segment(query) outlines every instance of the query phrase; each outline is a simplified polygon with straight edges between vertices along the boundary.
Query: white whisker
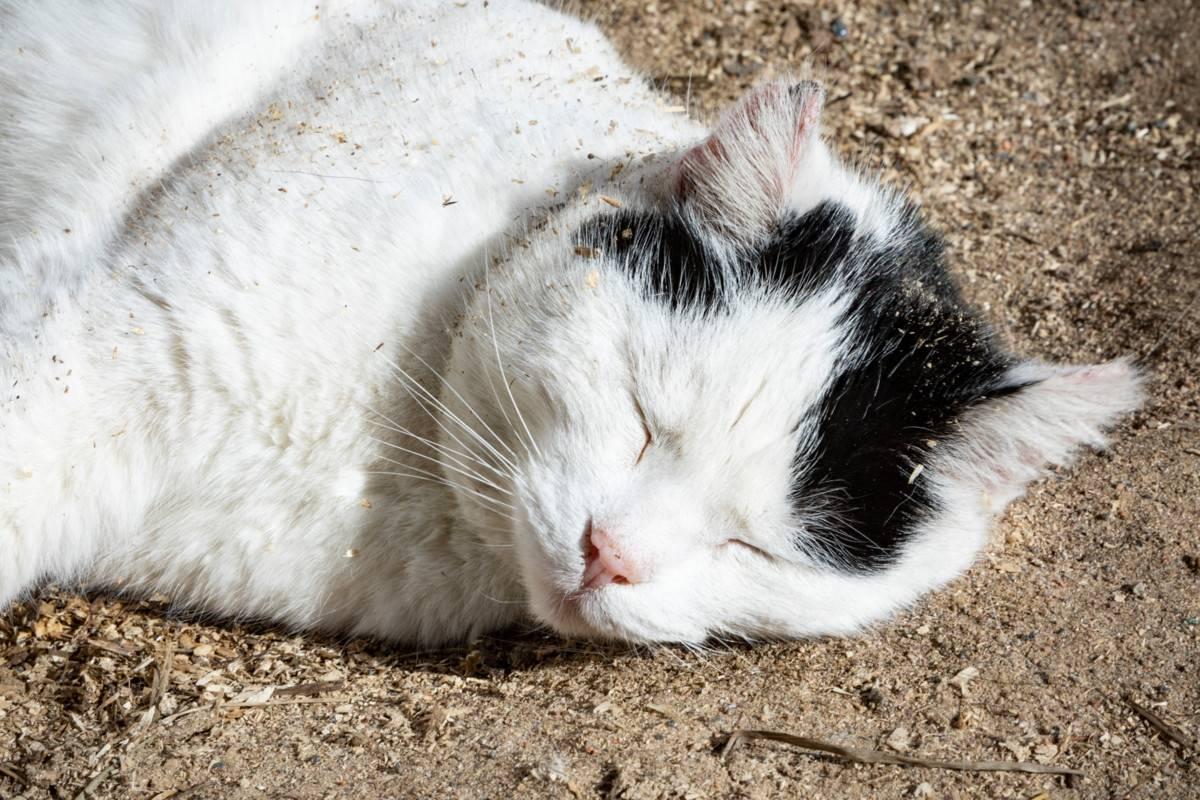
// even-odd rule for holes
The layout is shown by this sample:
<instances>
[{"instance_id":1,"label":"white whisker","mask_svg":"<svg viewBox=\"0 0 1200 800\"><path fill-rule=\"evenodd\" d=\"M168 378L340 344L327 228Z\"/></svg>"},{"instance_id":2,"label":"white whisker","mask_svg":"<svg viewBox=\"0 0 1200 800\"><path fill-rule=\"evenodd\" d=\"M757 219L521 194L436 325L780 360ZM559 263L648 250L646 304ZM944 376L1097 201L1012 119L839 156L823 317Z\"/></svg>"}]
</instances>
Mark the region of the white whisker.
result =
<instances>
[{"instance_id":1,"label":"white whisker","mask_svg":"<svg viewBox=\"0 0 1200 800\"><path fill-rule=\"evenodd\" d=\"M447 479L434 473L407 464L383 457L383 460L414 471L410 473L391 471L372 470L367 473L397 476L429 481L463 491L468 495L511 511L512 505L477 491L471 488ZM507 512L498 512L510 517Z\"/></svg>"},{"instance_id":2,"label":"white whisker","mask_svg":"<svg viewBox=\"0 0 1200 800\"><path fill-rule=\"evenodd\" d=\"M514 459L517 455L487 422L482 418L465 398L448 382L443 380L442 385L456 396L479 422L483 425L485 429ZM436 372L424 359L401 343L398 345L432 372Z\"/></svg>"},{"instance_id":3,"label":"white whisker","mask_svg":"<svg viewBox=\"0 0 1200 800\"><path fill-rule=\"evenodd\" d=\"M368 437L368 439L384 446L424 459L440 466L445 469L455 472L469 478L472 478L498 491L511 496L511 492L483 476L477 472L468 468L460 468L445 462L435 457L383 440L373 437Z\"/></svg>"},{"instance_id":4,"label":"white whisker","mask_svg":"<svg viewBox=\"0 0 1200 800\"><path fill-rule=\"evenodd\" d=\"M524 448L528 457L532 457L532 453L528 444L521 436L508 413L504 403L501 399L495 385L489 366L480 359L483 371L486 377L497 407L503 416L509 429L517 433L517 437ZM494 323L491 312L490 277L486 285L489 315L489 332L496 355L497 364L500 363ZM486 266L490 262L485 251L484 260L485 264L485 276L490 276L490 271Z\"/></svg>"},{"instance_id":5,"label":"white whisker","mask_svg":"<svg viewBox=\"0 0 1200 800\"><path fill-rule=\"evenodd\" d=\"M511 472L515 480L518 471L515 465L500 453L478 434L475 430L433 397L433 402L442 407L446 416L466 431L474 436L488 451L502 462ZM404 380L397 380L412 400L437 424L439 428L454 440L457 444L465 449L472 449L441 421L440 417L429 408L426 400L421 399ZM416 383L416 387L430 396L427 390ZM405 374L405 378L409 381L414 380Z\"/></svg>"},{"instance_id":6,"label":"white whisker","mask_svg":"<svg viewBox=\"0 0 1200 800\"><path fill-rule=\"evenodd\" d=\"M381 356L391 369L394 377L403 379L400 384L409 388L410 397L412 394L411 389L419 390L427 399L436 408L469 433L509 466L515 469L515 465L493 448L491 444L485 439L473 428L452 411L435 395L418 380L393 360L385 356ZM429 369L433 370L425 361L411 351L405 348L410 353ZM443 386L453 391L453 387L443 381ZM422 403L422 407L436 420L436 416L431 413ZM468 403L463 400L468 409L475 413Z\"/></svg>"},{"instance_id":7,"label":"white whisker","mask_svg":"<svg viewBox=\"0 0 1200 800\"><path fill-rule=\"evenodd\" d=\"M472 462L492 472L500 479L515 479L510 473L485 460L464 444L468 452L459 451L416 433L400 425L378 411L368 408L373 413L387 421L369 420L371 424L409 437L451 457L464 468L469 468L464 461Z\"/></svg>"},{"instance_id":8,"label":"white whisker","mask_svg":"<svg viewBox=\"0 0 1200 800\"><path fill-rule=\"evenodd\" d=\"M472 426L456 414L439 399L401 368L396 367L393 374L409 382L410 397L412 388L418 389L427 399L423 401L414 397L432 417L437 418L425 405L426 401L460 427L486 449L490 453L515 473L517 469L516 464L497 449ZM463 443L455 437L455 441L465 447Z\"/></svg>"},{"instance_id":9,"label":"white whisker","mask_svg":"<svg viewBox=\"0 0 1200 800\"><path fill-rule=\"evenodd\" d=\"M384 455L379 455L380 459L389 463L409 469L420 474L446 481L447 485L475 494L486 499L490 502L512 509L512 504L491 496L464 484L459 483L432 471L390 458Z\"/></svg>"},{"instance_id":10,"label":"white whisker","mask_svg":"<svg viewBox=\"0 0 1200 800\"><path fill-rule=\"evenodd\" d=\"M498 604L511 605L523 605L525 601L523 600L508 600L496 598L484 593L480 594L488 600Z\"/></svg>"},{"instance_id":11,"label":"white whisker","mask_svg":"<svg viewBox=\"0 0 1200 800\"><path fill-rule=\"evenodd\" d=\"M516 413L530 445L542 457L540 450L512 393L510 385L506 376L495 333L494 319L492 309L492 305L490 281L490 269L485 258L485 288L492 343L496 358L497 365L500 370L501 378L513 408Z\"/></svg>"}]
</instances>

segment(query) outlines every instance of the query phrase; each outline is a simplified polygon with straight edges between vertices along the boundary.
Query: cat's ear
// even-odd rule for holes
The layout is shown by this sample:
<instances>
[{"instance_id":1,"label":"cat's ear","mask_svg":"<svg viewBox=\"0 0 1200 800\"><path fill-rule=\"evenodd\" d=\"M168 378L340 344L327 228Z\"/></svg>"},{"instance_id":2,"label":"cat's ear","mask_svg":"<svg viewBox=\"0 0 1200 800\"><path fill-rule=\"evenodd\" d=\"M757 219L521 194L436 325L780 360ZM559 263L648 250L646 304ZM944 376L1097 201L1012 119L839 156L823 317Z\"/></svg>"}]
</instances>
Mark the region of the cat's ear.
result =
<instances>
[{"instance_id":1,"label":"cat's ear","mask_svg":"<svg viewBox=\"0 0 1200 800\"><path fill-rule=\"evenodd\" d=\"M1022 363L1008 370L991 396L961 418L961 437L948 451L941 468L949 478L981 491L987 502L997 511L1024 491L1026 484L1042 474L1046 466L1067 464L1079 446L1102 447L1105 443L1104 431L1121 415L1139 407L1142 397L1140 372L1127 360L1118 360L1096 365L1060 366L1034 362Z\"/></svg>"},{"instance_id":2,"label":"cat's ear","mask_svg":"<svg viewBox=\"0 0 1200 800\"><path fill-rule=\"evenodd\" d=\"M807 81L794 84L779 82L766 83L749 92L723 116L709 137L683 154L677 165L675 187L678 201L694 219L739 243L754 244L769 234L782 213L795 178L812 147L819 146L818 131L826 90L817 82Z\"/></svg>"}]
</instances>

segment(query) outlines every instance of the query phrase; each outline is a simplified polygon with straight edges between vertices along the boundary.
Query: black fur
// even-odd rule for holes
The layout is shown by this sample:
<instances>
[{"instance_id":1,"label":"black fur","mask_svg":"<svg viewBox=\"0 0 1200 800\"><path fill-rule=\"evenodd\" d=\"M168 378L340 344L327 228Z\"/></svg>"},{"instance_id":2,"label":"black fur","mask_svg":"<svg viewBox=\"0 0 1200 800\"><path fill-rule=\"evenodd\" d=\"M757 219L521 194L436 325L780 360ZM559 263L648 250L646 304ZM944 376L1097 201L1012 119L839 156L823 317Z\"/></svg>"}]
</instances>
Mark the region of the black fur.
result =
<instances>
[{"instance_id":1,"label":"black fur","mask_svg":"<svg viewBox=\"0 0 1200 800\"><path fill-rule=\"evenodd\" d=\"M762 251L754 255L747 266L757 277L772 286L784 288L789 294L798 299L821 290L845 273L846 261L853 243L854 225L850 212L838 203L828 201L800 216L790 218L781 224L777 233Z\"/></svg>"},{"instance_id":2,"label":"black fur","mask_svg":"<svg viewBox=\"0 0 1200 800\"><path fill-rule=\"evenodd\" d=\"M991 396L1013 391L1016 387L1001 388L1001 378L1012 362L995 344L989 327L967 306L945 268L941 242L909 211L899 240L882 246L868 238L857 243L842 266L857 294L844 320L856 334L854 352L863 354L844 367L819 405L816 446L796 457L807 469L793 488L793 500L801 509L811 508L814 500L827 506L830 520L805 546L822 554L828 562L859 573L877 570L893 562L922 519L934 509L925 474L913 474L934 447L947 445L958 435L957 420L964 411Z\"/></svg>"},{"instance_id":3,"label":"black fur","mask_svg":"<svg viewBox=\"0 0 1200 800\"><path fill-rule=\"evenodd\" d=\"M720 305L728 286L724 270L715 267L715 257L679 215L646 212L622 211L613 215L605 215L592 220L580 230L576 238L581 246L599 251L633 272L635 280L641 281L647 295L656 298L674 308L714 308Z\"/></svg>"}]
</instances>

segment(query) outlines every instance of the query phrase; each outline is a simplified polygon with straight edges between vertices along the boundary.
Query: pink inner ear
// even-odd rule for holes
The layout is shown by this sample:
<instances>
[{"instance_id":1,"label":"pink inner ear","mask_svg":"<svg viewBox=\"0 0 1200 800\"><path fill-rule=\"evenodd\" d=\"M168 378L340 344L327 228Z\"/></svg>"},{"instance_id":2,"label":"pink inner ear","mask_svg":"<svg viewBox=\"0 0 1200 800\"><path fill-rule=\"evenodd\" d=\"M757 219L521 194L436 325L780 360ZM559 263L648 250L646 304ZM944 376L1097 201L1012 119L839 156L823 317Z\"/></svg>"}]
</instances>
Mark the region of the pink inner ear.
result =
<instances>
[{"instance_id":1,"label":"pink inner ear","mask_svg":"<svg viewBox=\"0 0 1200 800\"><path fill-rule=\"evenodd\" d=\"M790 157L790 162L793 170L801 159L804 146L811 136L818 130L825 99L825 91L820 85L812 82L806 82L791 88L793 93L800 92L800 97L793 97L797 115Z\"/></svg>"},{"instance_id":2,"label":"pink inner ear","mask_svg":"<svg viewBox=\"0 0 1200 800\"><path fill-rule=\"evenodd\" d=\"M1112 383L1121 383L1136 379L1136 370L1124 361L1114 361L1108 363L1092 365L1063 374L1059 379L1065 383L1080 386L1087 386L1094 387Z\"/></svg>"},{"instance_id":3,"label":"pink inner ear","mask_svg":"<svg viewBox=\"0 0 1200 800\"><path fill-rule=\"evenodd\" d=\"M727 155L716 132L702 142L686 151L680 160L678 167L676 194L682 198L690 195L694 185L694 176L707 170L712 161L721 160L726 160Z\"/></svg>"},{"instance_id":4,"label":"pink inner ear","mask_svg":"<svg viewBox=\"0 0 1200 800\"><path fill-rule=\"evenodd\" d=\"M816 82L806 81L793 85L775 82L762 85L751 92L726 114L709 137L685 153L679 163L676 189L679 197L688 197L692 192L697 182L713 172L717 162L729 162L731 152L749 160L764 155L769 158L775 139L787 136L786 151L787 164L777 164L772 174L762 174L768 183L765 187L775 200L781 200L785 185L790 184L795 177L795 172L804 154L804 147L818 128L825 97L824 89Z\"/></svg>"},{"instance_id":5,"label":"pink inner ear","mask_svg":"<svg viewBox=\"0 0 1200 800\"><path fill-rule=\"evenodd\" d=\"M978 482L1003 505L1019 494L1027 482L1041 474L1044 465L1066 465L1081 446L1103 446L1103 433L1119 416L1136 408L1141 402L1140 371L1126 360L1119 360L1101 364L1081 366L1058 366L1029 362L1010 369L1009 380L1021 387L1011 394L977 406L964 426L963 450L955 458L962 458L950 471Z\"/></svg>"}]
</instances>

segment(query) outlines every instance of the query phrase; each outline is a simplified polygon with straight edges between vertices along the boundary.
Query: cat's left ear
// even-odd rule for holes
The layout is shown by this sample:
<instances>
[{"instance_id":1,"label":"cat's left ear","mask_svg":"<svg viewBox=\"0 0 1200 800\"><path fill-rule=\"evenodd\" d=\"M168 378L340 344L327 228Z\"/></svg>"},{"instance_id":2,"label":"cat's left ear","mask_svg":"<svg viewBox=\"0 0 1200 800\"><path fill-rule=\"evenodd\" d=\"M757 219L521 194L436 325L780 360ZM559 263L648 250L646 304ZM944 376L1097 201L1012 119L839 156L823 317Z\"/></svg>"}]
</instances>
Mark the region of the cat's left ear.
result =
<instances>
[{"instance_id":1,"label":"cat's left ear","mask_svg":"<svg viewBox=\"0 0 1200 800\"><path fill-rule=\"evenodd\" d=\"M726 112L709 137L686 152L676 166L676 199L696 220L739 243L754 244L768 236L783 212L797 174L814 147L820 147L818 131L826 90L814 81L796 83L772 82L756 87Z\"/></svg>"},{"instance_id":2,"label":"cat's left ear","mask_svg":"<svg viewBox=\"0 0 1200 800\"><path fill-rule=\"evenodd\" d=\"M994 396L974 407L960 420L961 434L939 467L952 479L982 493L994 512L1022 493L1027 483L1041 475L1047 465L1065 465L1080 446L1102 447L1105 443L1104 431L1122 415L1136 409L1142 403L1141 374L1128 360L1118 360L1096 365L1064 366L1029 361L1010 368L994 391Z\"/></svg>"}]
</instances>

